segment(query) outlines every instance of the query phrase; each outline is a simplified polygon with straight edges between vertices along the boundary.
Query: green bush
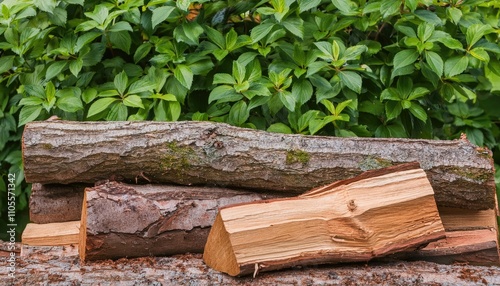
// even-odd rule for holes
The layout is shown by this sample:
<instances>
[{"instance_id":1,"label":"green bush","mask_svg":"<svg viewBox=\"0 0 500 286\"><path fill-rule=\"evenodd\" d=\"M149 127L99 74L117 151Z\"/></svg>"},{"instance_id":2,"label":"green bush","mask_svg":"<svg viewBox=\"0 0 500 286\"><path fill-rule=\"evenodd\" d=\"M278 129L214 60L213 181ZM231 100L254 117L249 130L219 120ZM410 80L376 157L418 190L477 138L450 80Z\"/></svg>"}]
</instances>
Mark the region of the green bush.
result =
<instances>
[{"instance_id":1,"label":"green bush","mask_svg":"<svg viewBox=\"0 0 500 286\"><path fill-rule=\"evenodd\" d=\"M0 157L2 177L0 184L2 219L6 217L6 196L9 172L17 174L16 189L18 212L26 208L29 189L23 179L19 142L23 125L34 120L43 120L54 114L65 120L208 120L276 132L324 135L454 139L464 133L475 144L498 151L500 91L499 2L478 0L262 0L241 1L137 0L0 0L0 92Z\"/></svg>"}]
</instances>

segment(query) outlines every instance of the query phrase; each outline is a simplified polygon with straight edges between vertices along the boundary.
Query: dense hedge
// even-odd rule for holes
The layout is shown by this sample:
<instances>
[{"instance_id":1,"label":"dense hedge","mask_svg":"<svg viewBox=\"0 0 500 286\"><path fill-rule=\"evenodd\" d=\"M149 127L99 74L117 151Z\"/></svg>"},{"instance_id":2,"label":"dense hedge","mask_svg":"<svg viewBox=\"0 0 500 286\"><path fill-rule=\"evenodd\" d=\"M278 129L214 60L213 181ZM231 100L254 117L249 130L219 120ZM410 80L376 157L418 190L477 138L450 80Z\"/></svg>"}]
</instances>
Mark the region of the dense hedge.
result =
<instances>
[{"instance_id":1,"label":"dense hedge","mask_svg":"<svg viewBox=\"0 0 500 286\"><path fill-rule=\"evenodd\" d=\"M23 182L20 137L25 123L55 115L68 120L209 120L277 132L342 136L402 137L454 139L465 133L472 142L498 152L500 91L499 2L478 0L275 0L269 1L110 0L0 0L0 173L0 197L3 225L6 218L8 173L16 173L15 188L18 213L26 209L29 186Z\"/></svg>"}]
</instances>

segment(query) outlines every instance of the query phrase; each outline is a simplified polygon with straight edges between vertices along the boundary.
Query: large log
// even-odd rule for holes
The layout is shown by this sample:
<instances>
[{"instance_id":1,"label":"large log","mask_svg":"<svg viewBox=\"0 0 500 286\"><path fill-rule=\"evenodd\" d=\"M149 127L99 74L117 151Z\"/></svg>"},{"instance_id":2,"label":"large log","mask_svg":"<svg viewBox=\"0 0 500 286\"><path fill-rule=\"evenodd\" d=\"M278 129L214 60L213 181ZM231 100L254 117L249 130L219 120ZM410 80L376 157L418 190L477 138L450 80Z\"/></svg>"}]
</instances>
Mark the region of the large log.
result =
<instances>
[{"instance_id":1,"label":"large log","mask_svg":"<svg viewBox=\"0 0 500 286\"><path fill-rule=\"evenodd\" d=\"M33 183L29 203L30 221L34 223L41 224L80 220L83 199L84 189L90 185L75 184L71 185L52 184L44 185L37 183Z\"/></svg>"},{"instance_id":2,"label":"large log","mask_svg":"<svg viewBox=\"0 0 500 286\"><path fill-rule=\"evenodd\" d=\"M471 209L496 209L493 160L491 152L473 145L466 140L445 141L429 140L356 138L343 138L278 134L234 127L225 124L205 122L76 122L56 121L52 122L33 122L26 125L23 136L23 150L25 174L27 182L52 183L94 182L111 176L131 181L176 183L181 184L211 184L230 187L285 191L299 193L331 182L353 177L367 170L380 168L400 163L417 161L426 172L434 189L438 205Z\"/></svg>"},{"instance_id":3,"label":"large log","mask_svg":"<svg viewBox=\"0 0 500 286\"><path fill-rule=\"evenodd\" d=\"M153 185L127 185L115 182L111 182L95 187L86 189L82 212L79 248L81 260L112 259L125 257L160 256L192 252L202 252L211 226L215 218L218 208L226 205L278 197L278 195L246 192L218 188Z\"/></svg>"},{"instance_id":4,"label":"large log","mask_svg":"<svg viewBox=\"0 0 500 286\"><path fill-rule=\"evenodd\" d=\"M424 171L415 164L405 164L366 172L357 177L315 189L297 198L274 199L224 207L220 209L209 235L204 252L204 261L213 269L236 276L279 269L296 265L365 261L417 247L446 236L434 198L434 193Z\"/></svg>"},{"instance_id":5,"label":"large log","mask_svg":"<svg viewBox=\"0 0 500 286\"><path fill-rule=\"evenodd\" d=\"M7 256L2 256L1 250L9 247L8 243L0 243L0 281L6 285L119 285L123 286L142 285L294 285L446 285L460 286L481 285L500 285L500 267L483 267L460 264L443 265L427 262L409 262L401 261L385 263L353 264L316 267L305 267L276 272L261 273L255 278L249 277L231 277L211 269L202 262L201 254L178 255L171 257L153 257L129 259L93 261L82 263L78 261L77 253L69 254L70 247L23 247L24 256L16 258L14 275L10 277L8 256L10 252L6 251Z\"/></svg>"}]
</instances>

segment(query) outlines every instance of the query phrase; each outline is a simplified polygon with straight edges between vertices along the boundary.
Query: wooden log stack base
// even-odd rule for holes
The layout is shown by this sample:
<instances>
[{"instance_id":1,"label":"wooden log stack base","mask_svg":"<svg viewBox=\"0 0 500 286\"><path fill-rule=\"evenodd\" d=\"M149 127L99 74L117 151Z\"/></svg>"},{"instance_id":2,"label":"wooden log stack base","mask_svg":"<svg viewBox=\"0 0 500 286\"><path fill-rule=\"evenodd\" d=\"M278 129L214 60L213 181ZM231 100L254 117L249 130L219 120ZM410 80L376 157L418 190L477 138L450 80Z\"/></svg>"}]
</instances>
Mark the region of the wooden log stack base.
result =
<instances>
[{"instance_id":1,"label":"wooden log stack base","mask_svg":"<svg viewBox=\"0 0 500 286\"><path fill-rule=\"evenodd\" d=\"M325 137L280 134L234 127L226 124L206 122L92 122L46 121L27 123L23 136L23 147L25 177L28 182L69 184L77 182L94 183L98 180L114 177L134 182L151 182L185 184L210 184L228 187L283 191L298 194L316 187L356 176L367 170L380 168L407 162L417 161L426 172L435 192L436 201L439 206L469 209L496 209L494 171L491 152L473 145L466 140L447 141L427 140Z\"/></svg>"},{"instance_id":2,"label":"wooden log stack base","mask_svg":"<svg viewBox=\"0 0 500 286\"><path fill-rule=\"evenodd\" d=\"M196 187L153 185L129 185L113 182L86 189L81 218L79 250L81 260L113 259L126 257L161 256L185 253L189 252L202 253L210 228L214 221L218 208L231 204L254 201L270 198L284 197L282 195L246 192L210 187Z\"/></svg>"},{"instance_id":3,"label":"wooden log stack base","mask_svg":"<svg viewBox=\"0 0 500 286\"><path fill-rule=\"evenodd\" d=\"M225 207L220 209L207 241L203 257L208 266L233 276L237 276L283 268L298 265L363 261L393 253L415 248L423 244L445 237L445 231L438 213L433 190L425 173L417 164L406 164L364 173L358 177L315 189L299 197L261 201Z\"/></svg>"}]
</instances>

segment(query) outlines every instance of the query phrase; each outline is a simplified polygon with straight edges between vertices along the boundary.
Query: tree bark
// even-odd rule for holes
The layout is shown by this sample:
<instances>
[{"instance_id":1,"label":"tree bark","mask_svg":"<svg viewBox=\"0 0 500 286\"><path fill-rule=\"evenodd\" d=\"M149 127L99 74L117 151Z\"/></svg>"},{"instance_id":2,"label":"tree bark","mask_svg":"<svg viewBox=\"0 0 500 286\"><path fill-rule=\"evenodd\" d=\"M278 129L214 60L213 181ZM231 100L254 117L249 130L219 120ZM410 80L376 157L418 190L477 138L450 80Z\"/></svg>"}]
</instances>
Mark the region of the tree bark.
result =
<instances>
[{"instance_id":1,"label":"tree bark","mask_svg":"<svg viewBox=\"0 0 500 286\"><path fill-rule=\"evenodd\" d=\"M91 185L79 184L67 185L55 184L43 185L35 182L32 186L32 190L29 202L30 221L39 224L80 220L84 191L85 188Z\"/></svg>"},{"instance_id":2,"label":"tree bark","mask_svg":"<svg viewBox=\"0 0 500 286\"><path fill-rule=\"evenodd\" d=\"M424 171L415 164L404 164L367 172L357 177L312 190L299 197L261 201L225 207L220 209L209 235L204 252L204 261L213 269L236 276L279 269L296 265L365 261L417 247L446 236L435 202L433 191Z\"/></svg>"},{"instance_id":3,"label":"tree bark","mask_svg":"<svg viewBox=\"0 0 500 286\"><path fill-rule=\"evenodd\" d=\"M23 149L25 174L27 182L52 183L71 183L78 182L93 183L98 180L114 177L131 181L175 183L189 185L216 185L229 187L284 191L297 194L319 186L358 175L364 171L416 160L426 172L434 189L438 206L457 207L468 209L496 209L493 160L490 151L474 146L466 140L445 141L429 140L356 138L343 138L279 134L234 127L225 124L205 122L72 122L58 121L53 122L33 122L26 125L23 137Z\"/></svg>"},{"instance_id":4,"label":"tree bark","mask_svg":"<svg viewBox=\"0 0 500 286\"><path fill-rule=\"evenodd\" d=\"M163 284L180 285L322 285L440 285L447 286L496 285L500 284L500 267L483 267L459 264L449 265L441 265L429 262L407 262L403 261L387 262L373 262L366 264L357 264L305 267L273 272L259 273L256 278L249 277L231 277L211 269L202 262L201 254L188 254L169 257L153 257L129 259L93 261L83 263L79 262L77 254L73 251L73 255L68 254L69 247L28 247L22 257L16 256L15 277L8 277L8 256L0 256L0 280L7 285L38 285L42 284L59 285L102 285L117 284L125 286L142 284L147 285Z\"/></svg>"},{"instance_id":5,"label":"tree bark","mask_svg":"<svg viewBox=\"0 0 500 286\"><path fill-rule=\"evenodd\" d=\"M170 255L191 252L202 252L211 226L214 221L218 208L226 205L278 197L284 195L245 192L219 188L152 185L127 185L115 182L112 182L86 189L80 231L80 255L82 260L113 259L125 257L156 256Z\"/></svg>"}]
</instances>

